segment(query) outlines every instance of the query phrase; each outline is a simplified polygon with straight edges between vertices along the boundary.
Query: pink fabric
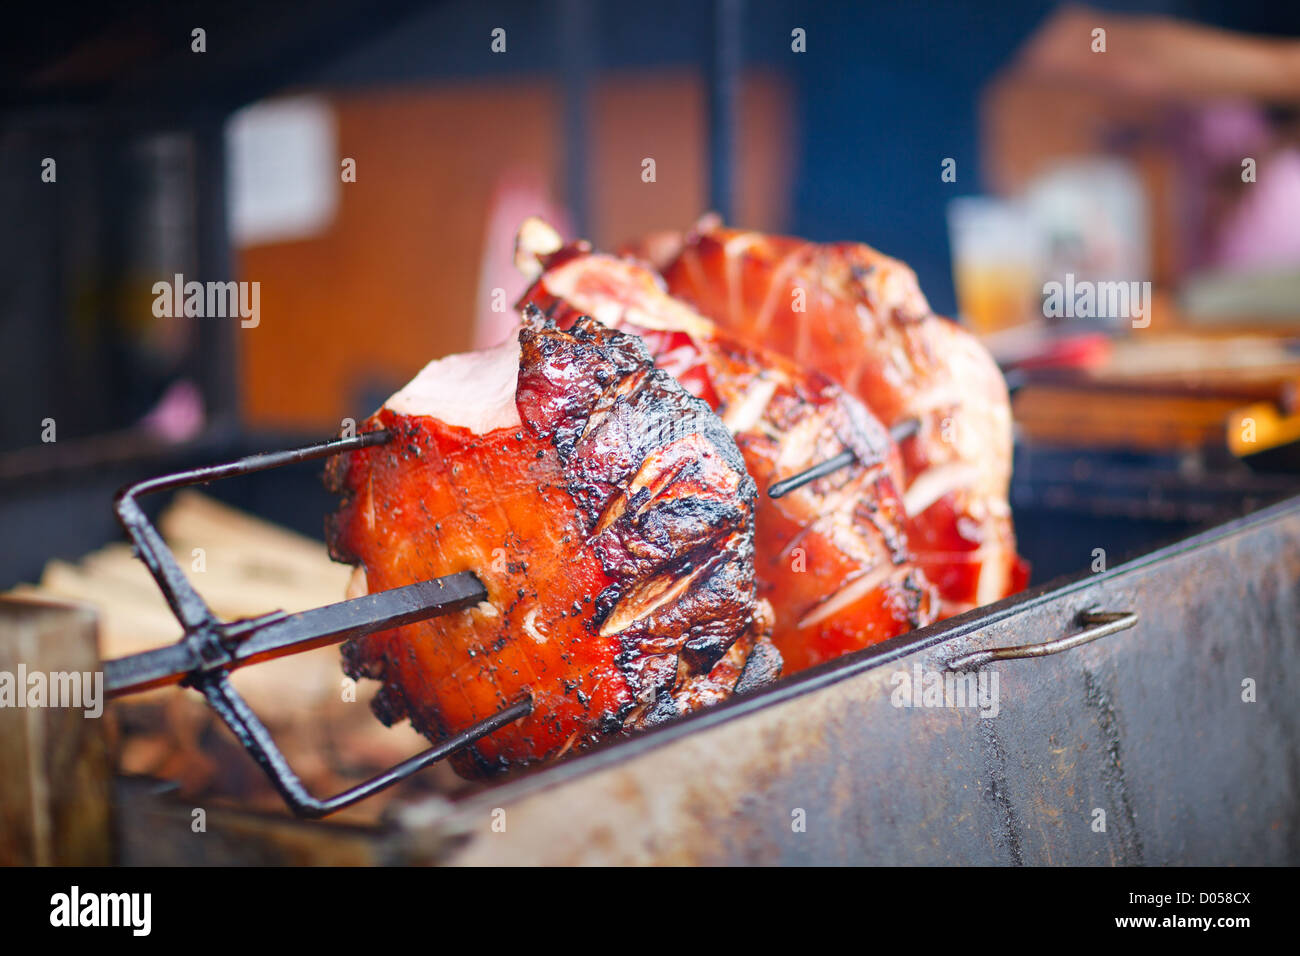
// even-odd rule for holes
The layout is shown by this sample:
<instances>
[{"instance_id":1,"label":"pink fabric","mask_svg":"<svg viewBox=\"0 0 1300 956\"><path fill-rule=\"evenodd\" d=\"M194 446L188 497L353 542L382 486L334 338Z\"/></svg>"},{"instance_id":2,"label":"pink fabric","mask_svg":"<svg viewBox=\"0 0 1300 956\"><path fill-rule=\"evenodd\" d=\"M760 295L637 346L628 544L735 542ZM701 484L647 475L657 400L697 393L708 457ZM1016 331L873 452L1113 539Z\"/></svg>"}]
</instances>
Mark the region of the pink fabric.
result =
<instances>
[{"instance_id":1,"label":"pink fabric","mask_svg":"<svg viewBox=\"0 0 1300 956\"><path fill-rule=\"evenodd\" d=\"M141 426L156 437L169 443L182 443L198 436L204 426L205 416L203 399L199 388L189 379L181 379L172 383L153 408L139 421Z\"/></svg>"},{"instance_id":2,"label":"pink fabric","mask_svg":"<svg viewBox=\"0 0 1300 956\"><path fill-rule=\"evenodd\" d=\"M1241 157L1261 155L1267 148L1271 134L1266 118L1257 106L1248 102L1221 101L1203 107L1193 115L1191 126L1192 142L1198 153L1213 165L1239 164Z\"/></svg>"},{"instance_id":3,"label":"pink fabric","mask_svg":"<svg viewBox=\"0 0 1300 956\"><path fill-rule=\"evenodd\" d=\"M1243 185L1241 199L1221 227L1213 258L1215 265L1234 269L1300 266L1300 149L1288 148L1276 153L1257 157L1256 182Z\"/></svg>"},{"instance_id":4,"label":"pink fabric","mask_svg":"<svg viewBox=\"0 0 1300 956\"><path fill-rule=\"evenodd\" d=\"M563 206L551 200L549 190L541 173L531 168L514 168L505 173L496 185L485 229L485 243L481 260L473 341L473 348L487 348L501 343L507 336L517 333L519 319L512 306L530 284L515 266L513 252L516 232L522 220L532 215L540 216L555 226L563 236L572 233L568 214ZM503 290L504 312L493 311L493 299L496 289Z\"/></svg>"}]
</instances>

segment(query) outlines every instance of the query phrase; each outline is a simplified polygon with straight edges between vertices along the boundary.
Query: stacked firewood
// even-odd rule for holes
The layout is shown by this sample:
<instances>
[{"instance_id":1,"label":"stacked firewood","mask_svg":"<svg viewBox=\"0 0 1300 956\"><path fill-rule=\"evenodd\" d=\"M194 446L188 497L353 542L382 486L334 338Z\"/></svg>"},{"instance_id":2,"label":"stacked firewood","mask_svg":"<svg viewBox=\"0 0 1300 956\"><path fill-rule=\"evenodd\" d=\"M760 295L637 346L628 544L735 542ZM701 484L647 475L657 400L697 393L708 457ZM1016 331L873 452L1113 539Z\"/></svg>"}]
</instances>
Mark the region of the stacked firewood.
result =
<instances>
[{"instance_id":1,"label":"stacked firewood","mask_svg":"<svg viewBox=\"0 0 1300 956\"><path fill-rule=\"evenodd\" d=\"M326 647L235 671L231 680L266 724L297 773L314 793L322 796L346 788L429 745L406 724L387 729L375 719L367 703L377 687L356 684L341 673L338 647ZM232 620L279 610L294 612L343 600L351 569L330 560L323 544L238 511L193 491L182 491L162 515L158 527L193 584L221 620ZM277 810L283 805L260 771L196 693L172 687L118 699L106 711L118 771L176 781L182 797L199 805L206 799ZM113 543L74 562L51 560L37 585L19 585L13 594L89 604L98 614L101 659L111 659L177 641L181 630L148 572L126 543ZM454 786L456 777L435 767L405 783L406 793ZM373 819L386 800L371 800L339 816L353 820Z\"/></svg>"}]
</instances>

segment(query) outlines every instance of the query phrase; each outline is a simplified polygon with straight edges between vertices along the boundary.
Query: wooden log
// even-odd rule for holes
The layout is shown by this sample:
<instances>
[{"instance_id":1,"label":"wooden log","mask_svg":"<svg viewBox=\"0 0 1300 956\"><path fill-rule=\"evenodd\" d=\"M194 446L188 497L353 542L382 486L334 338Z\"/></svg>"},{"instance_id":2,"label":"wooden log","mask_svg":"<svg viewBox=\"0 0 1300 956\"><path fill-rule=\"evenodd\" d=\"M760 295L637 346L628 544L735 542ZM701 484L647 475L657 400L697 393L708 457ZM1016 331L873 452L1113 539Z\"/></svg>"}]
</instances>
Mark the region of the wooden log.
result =
<instances>
[{"instance_id":1,"label":"wooden log","mask_svg":"<svg viewBox=\"0 0 1300 956\"><path fill-rule=\"evenodd\" d=\"M96 646L96 616L88 607L9 597L0 598L0 696L0 865L105 865L111 862L110 762L103 721L86 713L103 707L102 695L92 707L94 676L100 669ZM79 675L76 706L49 706L69 702L71 698L56 694L50 675ZM43 681L46 685L40 697L34 691ZM87 673L91 675L89 688L82 687Z\"/></svg>"}]
</instances>

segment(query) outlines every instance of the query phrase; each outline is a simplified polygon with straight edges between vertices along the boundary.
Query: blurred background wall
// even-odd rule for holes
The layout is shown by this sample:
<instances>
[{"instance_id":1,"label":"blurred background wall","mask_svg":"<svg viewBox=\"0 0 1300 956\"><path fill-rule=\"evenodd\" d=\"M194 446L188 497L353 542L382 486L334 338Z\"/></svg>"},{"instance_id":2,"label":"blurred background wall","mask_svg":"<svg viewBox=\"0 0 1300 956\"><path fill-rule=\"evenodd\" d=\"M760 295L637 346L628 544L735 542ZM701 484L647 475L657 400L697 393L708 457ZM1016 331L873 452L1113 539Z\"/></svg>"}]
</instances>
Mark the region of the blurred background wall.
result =
<instances>
[{"instance_id":1,"label":"blurred background wall","mask_svg":"<svg viewBox=\"0 0 1300 956\"><path fill-rule=\"evenodd\" d=\"M708 207L707 75L715 40L715 4L669 0L649 6L579 0L350 4L334 1L299 8L235 2L216 9L193 3L129 5L119 23L102 7L17 12L4 71L4 122L0 130L0 185L8 214L0 228L0 348L9 367L0 407L0 448L34 445L45 417L56 417L65 438L127 427L156 406L179 376L196 382L208 417L243 416L253 426L329 429L437 355L472 343L470 318L483 304L486 235L494 213L545 204L568 228L607 246L655 228L685 228ZM772 0L739 4L742 88L734 163L736 223L823 239L862 239L912 264L937 311L957 311L945 210L953 196L1006 186L1016 158L980 137L990 83L1056 5L1038 2L801 3ZM214 154L229 129L228 112L251 101L305 93L332 112L335 154L357 158L357 182L340 186L332 218L310 234L269 239L237 236L234 251L223 249L230 189L209 180L230 173ZM263 284L265 324L232 338L202 327L160 327L147 313L151 279L177 271L217 278L232 269ZM1283 35L1300 33L1296 6L1185 0L1159 3L1106 3L1100 8L1173 14L1210 24ZM60 159L58 188L43 187L31 173L51 153ZM1063 112L1033 120L1050 140L1052 125L1079 130L1078 118ZM191 26L207 23L207 51L200 56L185 48ZM641 184L639 161L649 154L659 163L656 186ZM940 162L955 159L956 182L939 182ZM507 29L507 52L493 53L489 34ZM793 28L805 30L806 53L791 51Z\"/></svg>"}]
</instances>

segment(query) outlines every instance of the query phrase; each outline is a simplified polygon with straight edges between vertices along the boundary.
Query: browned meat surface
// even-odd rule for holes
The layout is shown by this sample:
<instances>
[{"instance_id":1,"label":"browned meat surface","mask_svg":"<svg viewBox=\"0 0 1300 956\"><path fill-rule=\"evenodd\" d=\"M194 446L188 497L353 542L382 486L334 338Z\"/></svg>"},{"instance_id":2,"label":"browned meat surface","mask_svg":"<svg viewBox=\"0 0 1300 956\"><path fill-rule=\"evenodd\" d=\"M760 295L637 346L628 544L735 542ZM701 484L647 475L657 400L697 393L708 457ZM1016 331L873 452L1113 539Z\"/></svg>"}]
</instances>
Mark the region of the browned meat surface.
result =
<instances>
[{"instance_id":1,"label":"browned meat surface","mask_svg":"<svg viewBox=\"0 0 1300 956\"><path fill-rule=\"evenodd\" d=\"M882 425L864 407L828 378L772 353L740 342L665 293L661 281L649 268L629 259L595 253L583 242L563 247L558 234L534 219L523 226L518 243L519 264L537 278L523 300L540 307L563 327L586 313L641 337L659 364L714 407L735 438L760 492L757 508L756 567L760 594L772 603L775 623L773 635L789 673L920 627L934 619L938 602L923 572L910 560L905 533L898 452ZM832 457L849 447L859 462L774 501L765 494L771 484Z\"/></svg>"},{"instance_id":2,"label":"browned meat surface","mask_svg":"<svg viewBox=\"0 0 1300 956\"><path fill-rule=\"evenodd\" d=\"M336 559L360 565L371 592L467 569L479 574L489 599L474 609L358 639L345 650L349 673L385 682L375 709L387 723L408 716L416 728L435 739L465 728L527 693L535 703L531 716L497 731L455 760L460 773L475 775L580 749L609 734L644 726L714 703L772 673L769 612L755 596L753 561L754 485L730 436L716 416L652 363L640 341L586 318L565 331L537 321L521 330L518 344L434 362L367 422L367 429L389 428L394 440L335 460L328 479L345 500L330 524L330 546Z\"/></svg>"},{"instance_id":3,"label":"browned meat surface","mask_svg":"<svg viewBox=\"0 0 1300 956\"><path fill-rule=\"evenodd\" d=\"M889 428L913 417L921 423L917 434L902 443L908 537L917 561L939 589L946 615L999 599L1026 586L1029 569L1017 554L1008 496L1012 448L1010 403L1001 373L981 344L960 326L932 312L909 267L867 246L853 243L820 244L703 224L677 244L658 237L641 251L662 260L668 290L726 328L827 374L859 397Z\"/></svg>"}]
</instances>

